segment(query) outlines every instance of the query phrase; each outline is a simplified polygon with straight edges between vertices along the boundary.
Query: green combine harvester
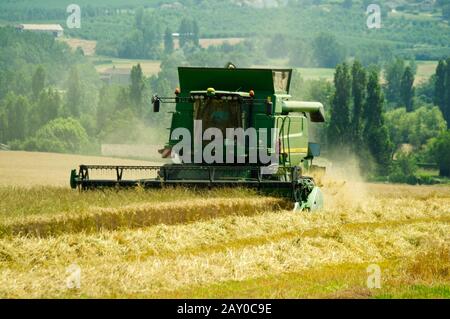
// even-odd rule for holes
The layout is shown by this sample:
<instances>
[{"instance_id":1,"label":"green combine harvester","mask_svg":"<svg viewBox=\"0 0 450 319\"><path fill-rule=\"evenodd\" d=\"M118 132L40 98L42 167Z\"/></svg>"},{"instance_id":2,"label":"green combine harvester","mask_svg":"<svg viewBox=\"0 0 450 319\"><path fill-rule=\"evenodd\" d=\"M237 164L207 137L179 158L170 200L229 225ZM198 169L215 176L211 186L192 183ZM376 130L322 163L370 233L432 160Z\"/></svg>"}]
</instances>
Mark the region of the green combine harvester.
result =
<instances>
[{"instance_id":1,"label":"green combine harvester","mask_svg":"<svg viewBox=\"0 0 450 319\"><path fill-rule=\"evenodd\" d=\"M249 69L237 68L230 64L224 68L201 68L179 67L180 88L176 90L174 98L153 96L152 101L154 112L159 112L163 103L176 103L176 108L172 116L169 141L160 152L163 158L172 158L172 163L161 166L117 166L81 165L79 169L71 172L71 188L85 190L107 187L125 187L162 188L174 186L193 188L238 187L252 188L266 194L291 198L297 210L317 210L323 207L323 194L312 178L307 176L315 170L323 173L324 169L313 165L312 160L320 154L320 146L309 141L309 122L325 122L323 104L315 102L292 101L289 92L292 70L288 69ZM137 172L143 175L139 179L127 176ZM108 174L109 178L93 176Z\"/></svg>"}]
</instances>

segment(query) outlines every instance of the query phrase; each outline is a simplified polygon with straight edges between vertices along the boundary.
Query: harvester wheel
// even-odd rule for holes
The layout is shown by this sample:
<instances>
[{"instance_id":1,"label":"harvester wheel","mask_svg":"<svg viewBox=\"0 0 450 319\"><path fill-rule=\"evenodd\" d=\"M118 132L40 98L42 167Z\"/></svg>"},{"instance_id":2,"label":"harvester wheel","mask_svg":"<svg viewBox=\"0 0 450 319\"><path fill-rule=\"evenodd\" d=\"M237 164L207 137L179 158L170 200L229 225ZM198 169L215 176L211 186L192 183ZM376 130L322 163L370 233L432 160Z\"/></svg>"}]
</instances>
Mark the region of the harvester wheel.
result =
<instances>
[{"instance_id":1,"label":"harvester wheel","mask_svg":"<svg viewBox=\"0 0 450 319\"><path fill-rule=\"evenodd\" d=\"M294 201L297 203L301 203L305 200L302 199L302 191L300 187L296 187L294 191Z\"/></svg>"},{"instance_id":2,"label":"harvester wheel","mask_svg":"<svg viewBox=\"0 0 450 319\"><path fill-rule=\"evenodd\" d=\"M323 205L323 195L319 187L316 186L312 178L300 178L300 183L294 187L293 194L295 205L294 211L300 211L307 210L313 212L322 209Z\"/></svg>"},{"instance_id":3,"label":"harvester wheel","mask_svg":"<svg viewBox=\"0 0 450 319\"><path fill-rule=\"evenodd\" d=\"M312 212L320 210L323 208L323 194L319 187L314 187L310 194L309 195L307 200L306 207L308 210Z\"/></svg>"}]
</instances>

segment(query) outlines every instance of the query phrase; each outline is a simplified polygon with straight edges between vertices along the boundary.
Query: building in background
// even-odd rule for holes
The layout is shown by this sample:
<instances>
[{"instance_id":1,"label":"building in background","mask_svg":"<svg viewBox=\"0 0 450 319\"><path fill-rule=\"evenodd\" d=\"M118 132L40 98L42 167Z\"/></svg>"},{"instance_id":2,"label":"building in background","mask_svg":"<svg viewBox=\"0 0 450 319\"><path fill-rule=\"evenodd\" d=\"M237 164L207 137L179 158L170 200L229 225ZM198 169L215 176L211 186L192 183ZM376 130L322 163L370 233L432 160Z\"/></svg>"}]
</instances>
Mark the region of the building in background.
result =
<instances>
[{"instance_id":1,"label":"building in background","mask_svg":"<svg viewBox=\"0 0 450 319\"><path fill-rule=\"evenodd\" d=\"M114 66L101 72L100 73L100 77L103 82L110 85L113 84L125 86L129 85L131 81L130 77L131 71L129 68L117 68Z\"/></svg>"},{"instance_id":2,"label":"building in background","mask_svg":"<svg viewBox=\"0 0 450 319\"><path fill-rule=\"evenodd\" d=\"M16 27L18 30L25 31L50 34L58 38L63 36L64 34L64 30L62 26L58 24L21 24Z\"/></svg>"}]
</instances>

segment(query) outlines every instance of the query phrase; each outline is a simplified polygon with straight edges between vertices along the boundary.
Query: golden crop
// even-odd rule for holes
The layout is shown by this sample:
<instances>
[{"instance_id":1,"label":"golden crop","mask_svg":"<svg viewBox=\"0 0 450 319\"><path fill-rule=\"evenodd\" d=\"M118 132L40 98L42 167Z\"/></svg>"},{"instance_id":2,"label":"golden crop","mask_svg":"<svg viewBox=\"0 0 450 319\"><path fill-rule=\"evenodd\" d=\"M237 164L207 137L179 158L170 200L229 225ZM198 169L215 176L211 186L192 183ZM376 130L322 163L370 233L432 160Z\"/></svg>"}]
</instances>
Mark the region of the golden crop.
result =
<instances>
[{"instance_id":1,"label":"golden crop","mask_svg":"<svg viewBox=\"0 0 450 319\"><path fill-rule=\"evenodd\" d=\"M337 275L340 269L349 265L387 264L387 270L400 261L411 261L394 269L403 273L388 278L393 287L414 281L449 283L448 247L450 247L450 188L330 183L325 185L327 206L323 213L292 213L284 200L246 194L241 190L220 190L202 193L179 189L147 192L142 190L114 191L80 193L56 188L47 191L42 188L23 189L3 188L0 192L4 200L1 205L0 278L0 297L186 297L197 294L211 297L226 293L227 285L239 283L251 285L272 275L278 279L324 268L322 275L326 277L332 266ZM65 286L66 270L72 264L79 265L82 275L80 289L71 290ZM269 292L261 287L251 292L250 296L285 296L276 289ZM342 286L329 290L312 291L311 295L324 295L342 292ZM297 296L313 282L306 282L286 296ZM247 296L248 292L243 288L225 296ZM352 283L355 271L350 269L347 275ZM364 278L356 283L364 286ZM424 263L413 262L418 258Z\"/></svg>"},{"instance_id":2,"label":"golden crop","mask_svg":"<svg viewBox=\"0 0 450 319\"><path fill-rule=\"evenodd\" d=\"M292 204L285 200L262 196L245 189L220 189L206 192L181 189L146 191L141 189L92 191L80 193L67 188L41 185L67 185L67 172L81 162L91 163L93 159L56 155L1 152L0 161L0 223L0 297L20 298L159 297L191 298L200 297L232 298L241 297L306 298L311 297L354 298L385 297L450 297L450 186L410 186L345 182L338 178L322 181L325 194L325 209L318 213L292 213ZM367 285L367 266L377 264L382 269L382 289L369 289ZM80 271L80 287L68 287L67 279L74 264ZM29 170L33 163L39 169ZM97 159L99 164L109 159Z\"/></svg>"}]
</instances>

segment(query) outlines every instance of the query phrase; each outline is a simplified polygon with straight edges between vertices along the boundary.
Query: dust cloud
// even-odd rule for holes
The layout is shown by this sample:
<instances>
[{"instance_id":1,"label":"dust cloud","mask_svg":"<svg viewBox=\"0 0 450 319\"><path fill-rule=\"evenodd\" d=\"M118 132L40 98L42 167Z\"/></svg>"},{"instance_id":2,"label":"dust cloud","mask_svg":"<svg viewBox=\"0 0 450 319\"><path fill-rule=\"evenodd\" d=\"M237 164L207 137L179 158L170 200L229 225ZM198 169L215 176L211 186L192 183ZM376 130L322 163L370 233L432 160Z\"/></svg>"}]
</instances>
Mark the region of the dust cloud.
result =
<instances>
[{"instance_id":1,"label":"dust cloud","mask_svg":"<svg viewBox=\"0 0 450 319\"><path fill-rule=\"evenodd\" d=\"M365 202L366 202L369 196L368 188L361 171L360 161L357 156L351 154L341 158L334 156L332 161L328 161L326 173L320 180L321 186L324 193L325 201L325 209L335 209L350 210L358 207Z\"/></svg>"}]
</instances>

